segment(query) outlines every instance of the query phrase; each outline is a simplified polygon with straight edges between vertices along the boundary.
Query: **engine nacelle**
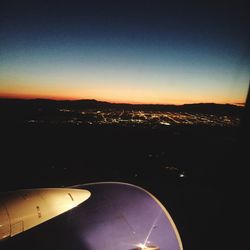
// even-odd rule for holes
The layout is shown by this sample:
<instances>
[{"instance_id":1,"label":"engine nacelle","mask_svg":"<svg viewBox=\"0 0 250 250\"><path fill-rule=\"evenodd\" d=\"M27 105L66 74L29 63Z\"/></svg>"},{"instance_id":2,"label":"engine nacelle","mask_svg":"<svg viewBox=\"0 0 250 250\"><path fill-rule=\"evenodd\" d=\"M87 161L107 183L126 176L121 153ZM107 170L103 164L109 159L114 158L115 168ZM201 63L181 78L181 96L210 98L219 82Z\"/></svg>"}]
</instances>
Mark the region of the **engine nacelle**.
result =
<instances>
[{"instance_id":1,"label":"engine nacelle","mask_svg":"<svg viewBox=\"0 0 250 250\"><path fill-rule=\"evenodd\" d=\"M31 189L21 190L10 192L0 194L0 240L9 237L13 236L29 229L42 223L63 213L68 211L77 206L86 200L90 197L90 191L82 189L60 188L42 188L40 189Z\"/></svg>"}]
</instances>

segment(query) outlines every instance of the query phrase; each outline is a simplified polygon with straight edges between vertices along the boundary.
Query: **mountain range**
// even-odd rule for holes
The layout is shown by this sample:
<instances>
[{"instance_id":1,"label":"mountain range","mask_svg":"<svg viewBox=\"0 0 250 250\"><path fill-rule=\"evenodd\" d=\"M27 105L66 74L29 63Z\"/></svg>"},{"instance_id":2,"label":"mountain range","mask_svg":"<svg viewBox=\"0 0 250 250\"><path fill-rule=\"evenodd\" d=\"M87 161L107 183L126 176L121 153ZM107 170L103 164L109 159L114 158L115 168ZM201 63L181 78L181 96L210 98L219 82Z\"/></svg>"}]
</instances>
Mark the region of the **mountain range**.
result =
<instances>
[{"instance_id":1,"label":"mountain range","mask_svg":"<svg viewBox=\"0 0 250 250\"><path fill-rule=\"evenodd\" d=\"M62 100L40 99L6 99L2 98L0 101L0 111L9 111L28 110L33 111L37 110L50 111L57 109L71 109L75 110L94 109L107 110L105 109L121 110L125 110L130 111L130 110L153 111L179 112L204 113L208 114L225 115L240 115L244 108L243 106L228 104L204 103L200 103L177 105L149 104L137 104L117 103L113 103L95 100L95 99L68 100Z\"/></svg>"}]
</instances>

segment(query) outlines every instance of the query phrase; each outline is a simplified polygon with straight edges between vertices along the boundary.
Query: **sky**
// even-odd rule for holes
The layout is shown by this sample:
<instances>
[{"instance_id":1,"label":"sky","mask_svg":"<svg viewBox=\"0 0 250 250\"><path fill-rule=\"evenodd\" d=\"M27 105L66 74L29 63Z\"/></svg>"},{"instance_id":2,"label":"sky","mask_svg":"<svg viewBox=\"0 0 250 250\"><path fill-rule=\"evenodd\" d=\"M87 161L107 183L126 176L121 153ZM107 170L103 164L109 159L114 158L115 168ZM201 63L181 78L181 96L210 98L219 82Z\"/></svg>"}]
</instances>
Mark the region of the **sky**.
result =
<instances>
[{"instance_id":1,"label":"sky","mask_svg":"<svg viewBox=\"0 0 250 250\"><path fill-rule=\"evenodd\" d=\"M247 3L238 1L234 3L214 1L161 1L157 0L95 1L57 1L49 0L23 1L1 0L0 8L0 97L15 98L85 99L93 99L121 103L133 103L174 104L210 102L239 104L244 103L249 85L250 75L250 36L249 32L250 22L250 9Z\"/></svg>"}]
</instances>

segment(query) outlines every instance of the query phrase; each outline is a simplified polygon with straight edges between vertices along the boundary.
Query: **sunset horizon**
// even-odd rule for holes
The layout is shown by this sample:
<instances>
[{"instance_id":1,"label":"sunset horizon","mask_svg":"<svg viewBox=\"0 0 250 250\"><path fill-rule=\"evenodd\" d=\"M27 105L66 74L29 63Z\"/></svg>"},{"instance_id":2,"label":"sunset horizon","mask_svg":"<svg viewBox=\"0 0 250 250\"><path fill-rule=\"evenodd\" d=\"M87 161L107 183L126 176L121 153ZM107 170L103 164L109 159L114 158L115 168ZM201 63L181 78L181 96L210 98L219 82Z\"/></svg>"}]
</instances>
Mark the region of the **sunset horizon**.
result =
<instances>
[{"instance_id":1,"label":"sunset horizon","mask_svg":"<svg viewBox=\"0 0 250 250\"><path fill-rule=\"evenodd\" d=\"M210 103L233 104L244 103L247 95L250 77L249 73L250 65L247 52L248 40L246 36L248 29L247 23L236 24L234 18L228 18L226 11L223 15L224 6L220 6L223 18L217 20L210 20L216 11L210 7L203 9L203 5L191 9L183 3L181 8L174 3L167 7L160 1L159 5L149 2L145 5L142 11L140 2L136 1L133 3L111 4L86 2L86 4L79 3L75 6L64 2L60 8L53 5L40 3L23 5L17 2L15 7L6 5L5 13L9 14L4 16L1 31L2 38L0 42L1 53L0 66L0 96L11 98L46 98L64 100L93 99L116 103L178 105L192 103ZM191 15L178 15L187 11ZM201 17L199 7L204 12ZM226 29L230 26L230 34Z\"/></svg>"},{"instance_id":2,"label":"sunset horizon","mask_svg":"<svg viewBox=\"0 0 250 250\"><path fill-rule=\"evenodd\" d=\"M245 100L241 101L230 102L226 102L204 101L197 101L175 102L150 102L128 101L124 100L118 101L110 99L101 98L89 97L88 98L82 97L59 96L49 95L35 95L16 94L0 93L0 99L9 99L30 100L34 100L38 99L42 100L63 101L82 101L93 100L99 102L105 102L113 104L118 104L139 105L174 105L179 106L177 105L194 104L216 104L229 105L244 106L245 102Z\"/></svg>"}]
</instances>

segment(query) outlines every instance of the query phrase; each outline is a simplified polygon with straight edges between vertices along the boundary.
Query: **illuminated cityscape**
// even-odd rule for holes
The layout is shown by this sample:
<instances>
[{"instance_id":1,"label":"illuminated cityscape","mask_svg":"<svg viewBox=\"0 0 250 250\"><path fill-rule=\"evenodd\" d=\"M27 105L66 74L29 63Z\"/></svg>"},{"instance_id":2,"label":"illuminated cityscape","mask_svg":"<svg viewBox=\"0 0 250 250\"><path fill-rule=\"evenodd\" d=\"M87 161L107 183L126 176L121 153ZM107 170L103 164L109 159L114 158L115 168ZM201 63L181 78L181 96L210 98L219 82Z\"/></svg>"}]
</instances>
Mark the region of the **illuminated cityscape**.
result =
<instances>
[{"instance_id":1,"label":"illuminated cityscape","mask_svg":"<svg viewBox=\"0 0 250 250\"><path fill-rule=\"evenodd\" d=\"M83 125L106 125L129 126L137 126L150 127L161 126L184 125L198 125L221 126L238 126L240 122L240 118L238 117L225 115L203 114L198 113L178 112L151 111L147 111L103 110L87 110L83 111L75 110L63 109L59 110L60 115L52 118L48 117L44 117L43 119L32 120L28 120L25 122L32 123L51 123Z\"/></svg>"}]
</instances>

